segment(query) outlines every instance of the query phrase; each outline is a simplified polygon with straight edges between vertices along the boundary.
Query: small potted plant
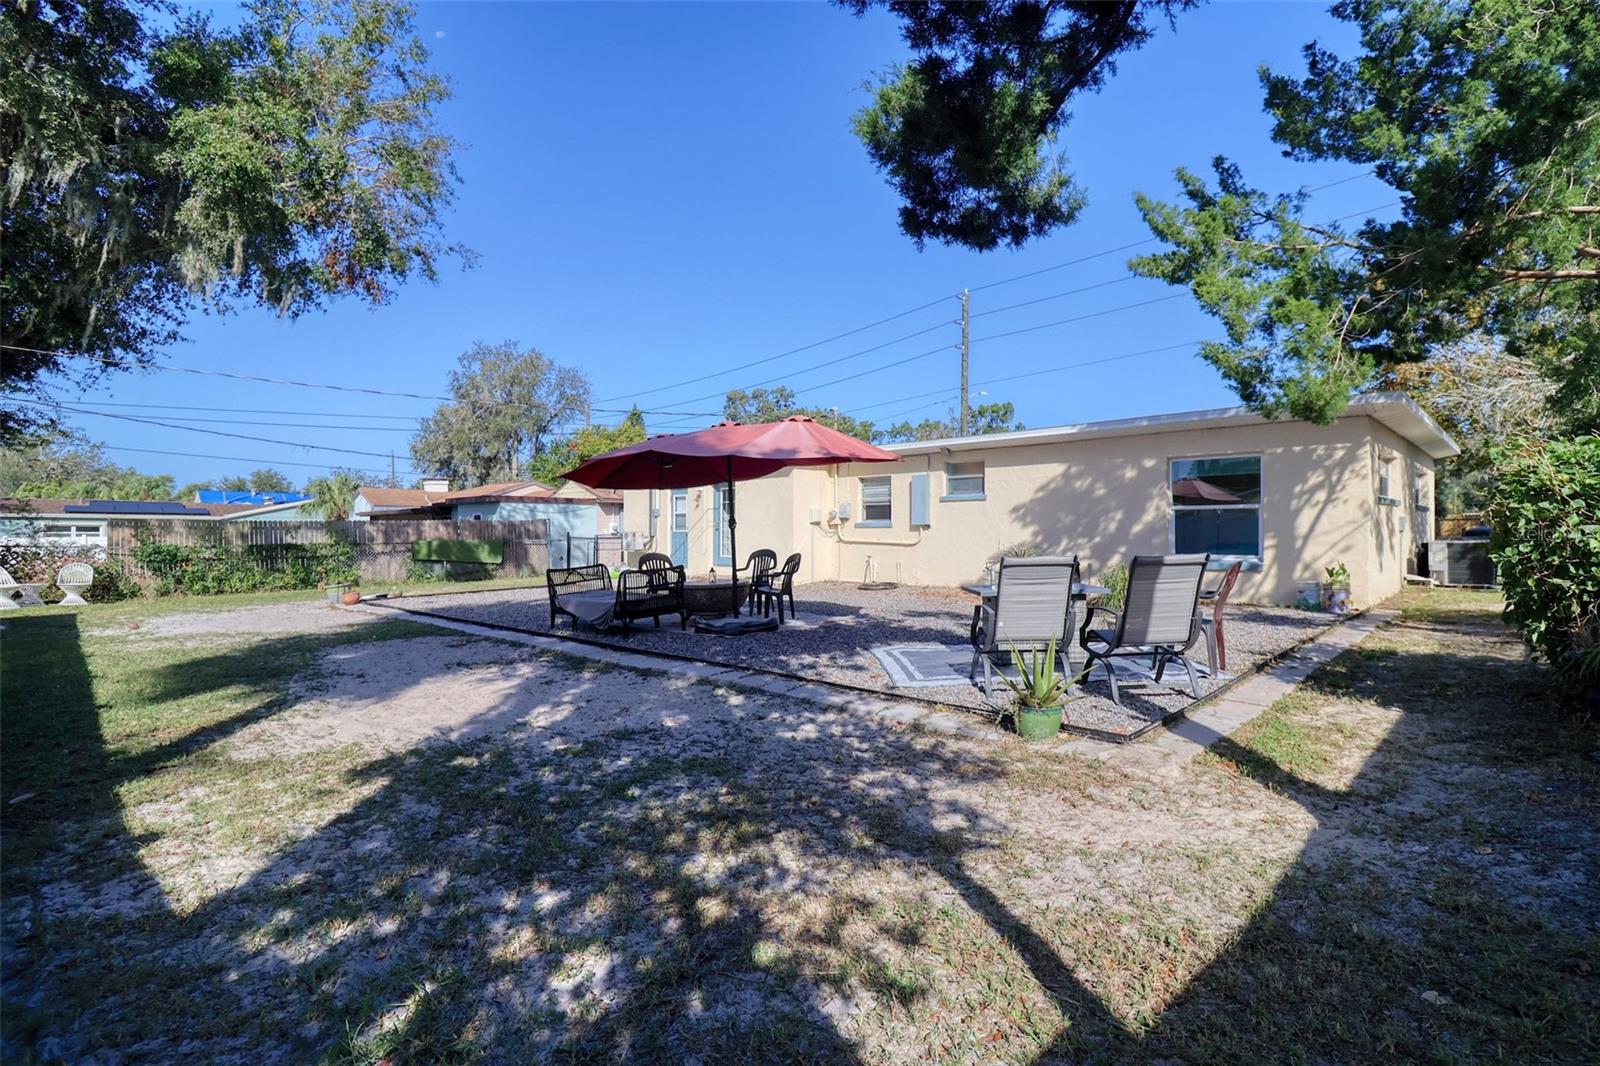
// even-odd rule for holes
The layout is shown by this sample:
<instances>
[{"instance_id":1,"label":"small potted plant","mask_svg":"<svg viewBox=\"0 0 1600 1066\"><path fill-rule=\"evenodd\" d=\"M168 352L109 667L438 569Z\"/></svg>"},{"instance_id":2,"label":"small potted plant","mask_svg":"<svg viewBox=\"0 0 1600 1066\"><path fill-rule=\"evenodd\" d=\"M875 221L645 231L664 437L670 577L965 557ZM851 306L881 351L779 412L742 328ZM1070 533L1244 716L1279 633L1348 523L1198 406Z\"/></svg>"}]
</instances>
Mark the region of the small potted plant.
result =
<instances>
[{"instance_id":1,"label":"small potted plant","mask_svg":"<svg viewBox=\"0 0 1600 1066\"><path fill-rule=\"evenodd\" d=\"M1325 568L1325 586L1327 609L1333 613L1340 614L1348 613L1350 609L1350 572L1342 561Z\"/></svg>"},{"instance_id":2,"label":"small potted plant","mask_svg":"<svg viewBox=\"0 0 1600 1066\"><path fill-rule=\"evenodd\" d=\"M1027 659L1013 644L1011 651L1019 676L1016 681L1002 675L1000 679L1014 694L1013 719L1018 734L1025 740L1047 740L1059 732L1064 722L1066 704L1074 698L1069 693L1075 679L1061 676L1055 671L1056 643L1053 638L1044 651L1034 650Z\"/></svg>"}]
</instances>

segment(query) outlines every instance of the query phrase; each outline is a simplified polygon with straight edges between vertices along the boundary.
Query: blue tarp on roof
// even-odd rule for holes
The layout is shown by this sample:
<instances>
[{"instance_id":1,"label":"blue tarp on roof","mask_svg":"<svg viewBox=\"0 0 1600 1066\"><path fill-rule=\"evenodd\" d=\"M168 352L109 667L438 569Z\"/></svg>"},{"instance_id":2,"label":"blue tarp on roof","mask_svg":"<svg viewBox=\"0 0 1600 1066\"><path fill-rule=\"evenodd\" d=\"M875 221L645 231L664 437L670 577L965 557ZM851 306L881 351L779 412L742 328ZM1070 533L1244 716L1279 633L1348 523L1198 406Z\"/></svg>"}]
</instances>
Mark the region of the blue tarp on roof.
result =
<instances>
[{"instance_id":1,"label":"blue tarp on roof","mask_svg":"<svg viewBox=\"0 0 1600 1066\"><path fill-rule=\"evenodd\" d=\"M305 501L313 498L310 494L298 492L257 492L209 489L197 490L197 502L203 504L232 504L265 505Z\"/></svg>"}]
</instances>

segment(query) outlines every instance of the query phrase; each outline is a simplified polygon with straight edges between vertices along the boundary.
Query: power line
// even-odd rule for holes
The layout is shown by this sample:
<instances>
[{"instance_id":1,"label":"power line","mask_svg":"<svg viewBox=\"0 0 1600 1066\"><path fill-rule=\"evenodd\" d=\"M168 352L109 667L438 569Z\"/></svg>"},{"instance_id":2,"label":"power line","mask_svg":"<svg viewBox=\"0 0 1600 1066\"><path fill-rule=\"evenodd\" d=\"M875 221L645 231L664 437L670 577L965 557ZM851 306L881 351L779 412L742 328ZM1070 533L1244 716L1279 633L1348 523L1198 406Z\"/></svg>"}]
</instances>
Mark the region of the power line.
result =
<instances>
[{"instance_id":1,"label":"power line","mask_svg":"<svg viewBox=\"0 0 1600 1066\"><path fill-rule=\"evenodd\" d=\"M1009 311L1038 304L1065 297L1137 279L1138 275L1130 273L1123 276L1105 281L1013 304L974 313L969 317L977 318Z\"/></svg>"},{"instance_id":2,"label":"power line","mask_svg":"<svg viewBox=\"0 0 1600 1066\"><path fill-rule=\"evenodd\" d=\"M867 324L784 352L675 383L622 395L602 398L602 402L624 399L673 389L775 361L869 330L927 309L954 297L953 294L940 297L910 309Z\"/></svg>"},{"instance_id":3,"label":"power line","mask_svg":"<svg viewBox=\"0 0 1600 1066\"><path fill-rule=\"evenodd\" d=\"M1008 337L1073 323L1154 304L1166 302L1186 296L1188 292L1181 292L1124 305L1086 314L1039 324L974 339L974 344Z\"/></svg>"},{"instance_id":4,"label":"power line","mask_svg":"<svg viewBox=\"0 0 1600 1066\"><path fill-rule=\"evenodd\" d=\"M98 444L97 447L110 451L150 454L186 458L233 462L271 466L289 466L327 470L348 469L358 473L386 475L386 471L363 468L354 468L333 464L321 464L254 457L225 456L112 445ZM413 463L413 469L417 469Z\"/></svg>"},{"instance_id":5,"label":"power line","mask_svg":"<svg viewBox=\"0 0 1600 1066\"><path fill-rule=\"evenodd\" d=\"M256 425L286 428L306 428L349 431L376 432L382 431L406 433L416 433L413 428L401 426L344 426L333 424L288 422L261 420L218 418L204 418L164 415L163 417L173 422L184 423L206 423L232 425ZM106 412L84 411L88 414L115 414Z\"/></svg>"},{"instance_id":6,"label":"power line","mask_svg":"<svg viewBox=\"0 0 1600 1066\"><path fill-rule=\"evenodd\" d=\"M468 403L489 407L514 407L535 408L539 405L493 400L474 400L435 394L425 394L334 384L283 379L201 368L157 363L142 367L109 357L92 355L88 353L40 349L0 343L4 349L68 358L79 358L114 366L184 373L260 383L366 394L397 398L418 399L452 403ZM591 412L629 414L633 408L613 408L591 407ZM712 412L686 412L652 411L641 409L641 413L696 415L710 415ZM404 416L358 416L363 417L408 417Z\"/></svg>"},{"instance_id":7,"label":"power line","mask_svg":"<svg viewBox=\"0 0 1600 1066\"><path fill-rule=\"evenodd\" d=\"M391 457L390 453L382 453L261 437L179 424L110 412L92 411L57 403L48 403L11 396L5 396L0 399L46 409L51 408L76 414L89 415L205 434L313 450L319 450L387 459Z\"/></svg>"},{"instance_id":8,"label":"power line","mask_svg":"<svg viewBox=\"0 0 1600 1066\"><path fill-rule=\"evenodd\" d=\"M410 421L419 421L421 416L374 414L366 414L350 412L287 410L221 407L209 405L188 405L76 400L65 400L77 406L200 411L248 414L267 414L340 418L359 418Z\"/></svg>"},{"instance_id":9,"label":"power line","mask_svg":"<svg viewBox=\"0 0 1600 1066\"><path fill-rule=\"evenodd\" d=\"M1205 342L1201 341L1189 341L1123 353L1099 359L1066 364L975 382L972 387L979 388L1061 372L1086 366L1194 347ZM947 387L922 393L903 396L850 409L847 413L856 415L877 407L888 406L932 396L945 396L950 394Z\"/></svg>"},{"instance_id":10,"label":"power line","mask_svg":"<svg viewBox=\"0 0 1600 1066\"><path fill-rule=\"evenodd\" d=\"M897 344L951 325L951 322L941 322L932 326L882 343L797 370L793 370L770 378L745 384L740 388L751 389L781 381L786 381L798 374L803 374L838 364ZM687 404L724 397L729 390L723 390L719 392L683 399L678 402Z\"/></svg>"}]
</instances>

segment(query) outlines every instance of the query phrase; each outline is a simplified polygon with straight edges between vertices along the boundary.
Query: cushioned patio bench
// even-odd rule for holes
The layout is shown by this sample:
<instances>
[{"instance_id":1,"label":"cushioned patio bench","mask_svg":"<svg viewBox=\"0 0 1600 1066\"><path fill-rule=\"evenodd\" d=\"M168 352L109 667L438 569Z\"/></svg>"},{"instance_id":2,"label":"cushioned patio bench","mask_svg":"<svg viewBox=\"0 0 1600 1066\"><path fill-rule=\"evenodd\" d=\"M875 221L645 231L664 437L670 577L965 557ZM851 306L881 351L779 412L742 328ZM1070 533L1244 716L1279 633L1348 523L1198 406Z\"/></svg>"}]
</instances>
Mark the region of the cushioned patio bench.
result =
<instances>
[{"instance_id":1,"label":"cushioned patio bench","mask_svg":"<svg viewBox=\"0 0 1600 1066\"><path fill-rule=\"evenodd\" d=\"M609 568L601 563L586 566L550 569L547 573L547 592L550 604L550 624L553 629L558 617L563 615L603 630L618 622L627 630L639 619L652 618L659 629L662 616L678 615L681 628L687 628L688 613L684 593L685 572L682 566L674 566L646 571L634 570L623 571L614 587Z\"/></svg>"}]
</instances>

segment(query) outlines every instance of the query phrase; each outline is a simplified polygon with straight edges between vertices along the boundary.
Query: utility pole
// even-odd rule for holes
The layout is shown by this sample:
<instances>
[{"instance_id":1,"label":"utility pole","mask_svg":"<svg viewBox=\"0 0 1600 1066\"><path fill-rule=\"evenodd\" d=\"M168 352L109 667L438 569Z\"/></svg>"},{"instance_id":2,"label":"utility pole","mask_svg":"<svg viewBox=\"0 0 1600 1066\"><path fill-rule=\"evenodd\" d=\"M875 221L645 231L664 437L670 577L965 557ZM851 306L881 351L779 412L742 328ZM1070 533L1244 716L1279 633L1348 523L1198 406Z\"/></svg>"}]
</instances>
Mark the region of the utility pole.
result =
<instances>
[{"instance_id":1,"label":"utility pole","mask_svg":"<svg viewBox=\"0 0 1600 1066\"><path fill-rule=\"evenodd\" d=\"M395 455L391 450L390 461L390 476L389 481L391 486L396 486L398 483L396 477Z\"/></svg>"},{"instance_id":2,"label":"utility pole","mask_svg":"<svg viewBox=\"0 0 1600 1066\"><path fill-rule=\"evenodd\" d=\"M959 436L968 436L970 429L969 381L970 319L970 292L964 289L960 297L961 303L961 357L959 411Z\"/></svg>"}]
</instances>

